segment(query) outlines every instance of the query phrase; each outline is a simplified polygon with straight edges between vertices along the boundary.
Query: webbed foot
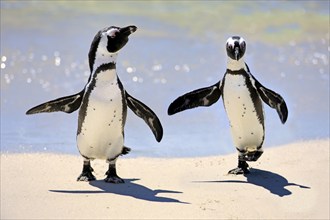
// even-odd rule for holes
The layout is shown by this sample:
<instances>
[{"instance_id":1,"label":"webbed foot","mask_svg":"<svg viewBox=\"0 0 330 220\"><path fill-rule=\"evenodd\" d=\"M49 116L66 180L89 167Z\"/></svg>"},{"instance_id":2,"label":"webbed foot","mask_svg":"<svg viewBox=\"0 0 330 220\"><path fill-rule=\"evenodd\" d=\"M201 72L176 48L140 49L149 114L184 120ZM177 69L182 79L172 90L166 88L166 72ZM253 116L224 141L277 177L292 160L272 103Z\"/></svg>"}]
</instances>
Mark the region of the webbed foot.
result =
<instances>
[{"instance_id":1,"label":"webbed foot","mask_svg":"<svg viewBox=\"0 0 330 220\"><path fill-rule=\"evenodd\" d=\"M238 168L233 169L228 172L228 174L232 174L236 175L247 174L251 172L247 169L245 169L237 167Z\"/></svg>"},{"instance_id":2,"label":"webbed foot","mask_svg":"<svg viewBox=\"0 0 330 220\"><path fill-rule=\"evenodd\" d=\"M84 181L86 182L96 180L95 176L91 173L89 172L85 173L81 173L77 179L77 181Z\"/></svg>"},{"instance_id":3,"label":"webbed foot","mask_svg":"<svg viewBox=\"0 0 330 220\"><path fill-rule=\"evenodd\" d=\"M108 183L112 183L117 184L124 183L124 180L122 179L118 176L108 176L103 180Z\"/></svg>"},{"instance_id":4,"label":"webbed foot","mask_svg":"<svg viewBox=\"0 0 330 220\"><path fill-rule=\"evenodd\" d=\"M81 174L78 176L77 181L86 181L84 182L96 180L95 176L91 173L94 171L90 164L90 161L84 161L83 169Z\"/></svg>"},{"instance_id":5,"label":"webbed foot","mask_svg":"<svg viewBox=\"0 0 330 220\"><path fill-rule=\"evenodd\" d=\"M263 153L263 151L253 151L255 152L250 152L243 155L241 155L239 159L243 161L257 161L259 158Z\"/></svg>"},{"instance_id":6,"label":"webbed foot","mask_svg":"<svg viewBox=\"0 0 330 220\"><path fill-rule=\"evenodd\" d=\"M107 177L104 180L105 182L117 184L124 183L124 180L117 175L116 171L115 160L114 162L110 162L109 164L109 168L107 172L106 173Z\"/></svg>"},{"instance_id":7,"label":"webbed foot","mask_svg":"<svg viewBox=\"0 0 330 220\"><path fill-rule=\"evenodd\" d=\"M239 160L238 165L238 167L233 169L228 172L228 174L240 175L241 174L246 174L250 173L249 168L248 170L249 166L246 161Z\"/></svg>"}]
</instances>

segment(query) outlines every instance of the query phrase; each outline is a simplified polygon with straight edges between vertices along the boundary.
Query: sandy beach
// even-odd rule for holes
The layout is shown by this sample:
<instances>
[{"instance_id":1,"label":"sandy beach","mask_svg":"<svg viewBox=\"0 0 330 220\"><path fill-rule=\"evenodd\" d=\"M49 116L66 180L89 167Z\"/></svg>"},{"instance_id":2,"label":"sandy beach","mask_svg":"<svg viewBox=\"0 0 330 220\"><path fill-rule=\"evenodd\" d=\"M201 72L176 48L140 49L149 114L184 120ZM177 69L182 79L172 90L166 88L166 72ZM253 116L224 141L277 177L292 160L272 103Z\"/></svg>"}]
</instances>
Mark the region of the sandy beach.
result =
<instances>
[{"instance_id":1,"label":"sandy beach","mask_svg":"<svg viewBox=\"0 0 330 220\"><path fill-rule=\"evenodd\" d=\"M107 166L105 162L97 160L92 163L98 180L90 182L76 182L76 177L80 174L82 159L78 156L70 155L34 153L30 154L1 154L1 219L329 219L329 139L300 142L272 148L265 148L265 152L258 162L250 163L251 173L245 176L239 176L227 175L227 171L236 165L236 154L221 156L194 158L131 158L127 159L123 157L118 160L118 173L127 183L117 185L105 183L103 179Z\"/></svg>"}]
</instances>

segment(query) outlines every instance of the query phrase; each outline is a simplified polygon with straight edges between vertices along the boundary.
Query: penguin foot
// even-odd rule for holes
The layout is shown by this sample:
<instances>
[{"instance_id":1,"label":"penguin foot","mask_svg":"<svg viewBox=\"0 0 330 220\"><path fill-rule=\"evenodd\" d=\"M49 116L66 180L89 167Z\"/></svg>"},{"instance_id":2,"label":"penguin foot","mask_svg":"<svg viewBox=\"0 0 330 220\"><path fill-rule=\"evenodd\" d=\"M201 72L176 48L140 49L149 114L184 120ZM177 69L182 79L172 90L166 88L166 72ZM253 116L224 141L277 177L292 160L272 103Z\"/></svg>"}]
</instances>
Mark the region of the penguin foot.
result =
<instances>
[{"instance_id":1,"label":"penguin foot","mask_svg":"<svg viewBox=\"0 0 330 220\"><path fill-rule=\"evenodd\" d=\"M107 176L104 180L105 182L117 184L122 183L124 183L124 180L120 178L117 174L116 170L116 166L115 163L109 163L109 168L105 175L107 175Z\"/></svg>"},{"instance_id":2,"label":"penguin foot","mask_svg":"<svg viewBox=\"0 0 330 220\"><path fill-rule=\"evenodd\" d=\"M257 151L253 152L250 152L244 155L240 156L240 160L245 161L257 161L259 157L263 154L263 151Z\"/></svg>"},{"instance_id":3,"label":"penguin foot","mask_svg":"<svg viewBox=\"0 0 330 220\"><path fill-rule=\"evenodd\" d=\"M240 159L242 158L238 157L240 158L238 162L238 167L229 171L228 174L240 175L241 174L246 174L250 173L249 168L248 170L249 166L246 161Z\"/></svg>"},{"instance_id":4,"label":"penguin foot","mask_svg":"<svg viewBox=\"0 0 330 220\"><path fill-rule=\"evenodd\" d=\"M122 179L118 176L107 176L104 180L105 182L110 183L119 184L124 183L124 180Z\"/></svg>"},{"instance_id":5,"label":"penguin foot","mask_svg":"<svg viewBox=\"0 0 330 220\"><path fill-rule=\"evenodd\" d=\"M89 160L85 160L83 164L83 168L82 172L77 179L77 181L86 181L84 182L96 180L95 176L91 173L94 171L93 168L92 168Z\"/></svg>"},{"instance_id":6,"label":"penguin foot","mask_svg":"<svg viewBox=\"0 0 330 220\"><path fill-rule=\"evenodd\" d=\"M86 182L96 180L95 176L90 172L84 172L82 173L81 173L77 179L77 181L84 181Z\"/></svg>"},{"instance_id":7,"label":"penguin foot","mask_svg":"<svg viewBox=\"0 0 330 220\"><path fill-rule=\"evenodd\" d=\"M238 167L234 169L233 169L228 172L228 174L232 174L237 175L246 174L250 173L250 172L247 168L245 169Z\"/></svg>"}]
</instances>

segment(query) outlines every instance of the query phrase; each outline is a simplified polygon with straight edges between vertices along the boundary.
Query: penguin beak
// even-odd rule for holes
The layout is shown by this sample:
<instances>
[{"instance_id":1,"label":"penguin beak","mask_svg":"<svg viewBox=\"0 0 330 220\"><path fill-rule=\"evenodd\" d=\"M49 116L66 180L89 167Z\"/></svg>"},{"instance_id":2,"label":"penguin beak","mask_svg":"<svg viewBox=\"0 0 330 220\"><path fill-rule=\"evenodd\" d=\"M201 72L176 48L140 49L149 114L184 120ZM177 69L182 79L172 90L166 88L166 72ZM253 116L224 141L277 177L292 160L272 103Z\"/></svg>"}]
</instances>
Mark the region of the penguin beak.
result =
<instances>
[{"instance_id":1,"label":"penguin beak","mask_svg":"<svg viewBox=\"0 0 330 220\"><path fill-rule=\"evenodd\" d=\"M235 49L234 53L236 61L238 61L240 58L239 48L237 47L235 47Z\"/></svg>"},{"instance_id":2,"label":"penguin beak","mask_svg":"<svg viewBox=\"0 0 330 220\"><path fill-rule=\"evenodd\" d=\"M137 27L132 25L133 26L128 26L120 29L120 33L128 36L133 33L137 30Z\"/></svg>"}]
</instances>

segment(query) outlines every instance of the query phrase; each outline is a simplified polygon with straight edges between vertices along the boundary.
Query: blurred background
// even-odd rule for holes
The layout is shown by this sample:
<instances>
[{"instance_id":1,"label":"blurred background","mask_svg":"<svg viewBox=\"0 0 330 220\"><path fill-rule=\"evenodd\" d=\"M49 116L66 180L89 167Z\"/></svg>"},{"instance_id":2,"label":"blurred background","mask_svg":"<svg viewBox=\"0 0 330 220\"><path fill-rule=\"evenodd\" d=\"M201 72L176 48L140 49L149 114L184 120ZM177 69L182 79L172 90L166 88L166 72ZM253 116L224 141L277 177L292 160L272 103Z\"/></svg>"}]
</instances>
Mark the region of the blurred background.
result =
<instances>
[{"instance_id":1,"label":"blurred background","mask_svg":"<svg viewBox=\"0 0 330 220\"><path fill-rule=\"evenodd\" d=\"M229 130L229 123L221 100L209 108L199 108L167 117L167 107L175 98L189 91L214 84L222 78L226 69L225 43L228 37L235 35L241 35L247 42L247 50L245 58L253 75L265 86L281 94L287 102L289 113L287 124L282 125L275 110L265 105L266 125L265 149L278 145L304 140L329 138L329 1L114 1L11 1L1 0L1 152L50 152L79 154L76 145L77 112L70 114L63 113L41 114L29 116L24 114L29 108L46 101L78 92L84 87L90 74L87 61L87 56L91 42L97 31L111 25L119 26L136 25L139 30L130 36L130 41L120 52L117 64L118 75L127 91L133 96L148 105L159 116L164 128L164 136L161 143L157 143L147 125L130 111L125 129L125 145L133 149L128 157L182 157L220 155L235 152Z\"/></svg>"}]
</instances>

